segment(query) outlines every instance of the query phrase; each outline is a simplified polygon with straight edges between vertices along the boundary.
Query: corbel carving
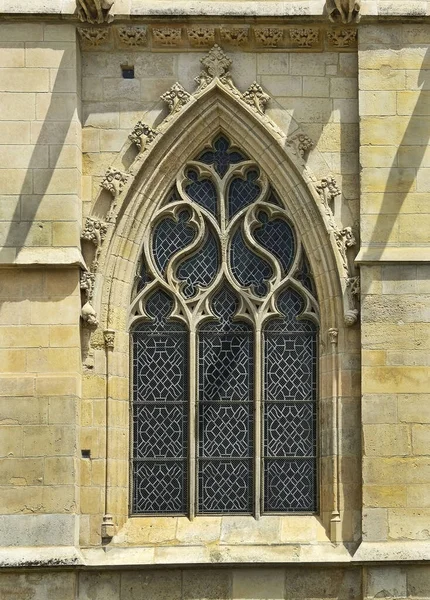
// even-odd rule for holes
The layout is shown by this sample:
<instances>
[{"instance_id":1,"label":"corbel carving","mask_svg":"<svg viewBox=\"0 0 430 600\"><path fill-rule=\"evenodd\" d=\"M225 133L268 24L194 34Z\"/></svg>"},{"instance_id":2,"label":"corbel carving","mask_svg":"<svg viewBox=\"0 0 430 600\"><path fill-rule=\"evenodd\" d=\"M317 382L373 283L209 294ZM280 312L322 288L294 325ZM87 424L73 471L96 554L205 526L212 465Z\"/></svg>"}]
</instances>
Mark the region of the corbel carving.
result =
<instances>
[{"instance_id":1,"label":"corbel carving","mask_svg":"<svg viewBox=\"0 0 430 600\"><path fill-rule=\"evenodd\" d=\"M156 45L165 46L177 46L181 41L181 28L163 27L158 28L152 28L152 33L153 39Z\"/></svg>"},{"instance_id":2,"label":"corbel carving","mask_svg":"<svg viewBox=\"0 0 430 600\"><path fill-rule=\"evenodd\" d=\"M90 327L98 327L98 321L96 313L92 305L95 281L95 274L88 271L82 271L80 279L80 288L85 296L85 301L81 309L81 317L85 324Z\"/></svg>"},{"instance_id":3,"label":"corbel carving","mask_svg":"<svg viewBox=\"0 0 430 600\"><path fill-rule=\"evenodd\" d=\"M207 46L214 43L215 39L215 27L195 27L187 30L189 40L191 45L198 47L203 46Z\"/></svg>"},{"instance_id":4,"label":"corbel carving","mask_svg":"<svg viewBox=\"0 0 430 600\"><path fill-rule=\"evenodd\" d=\"M167 103L170 111L171 115L181 110L182 107L190 101L191 96L179 83L175 83L168 91L161 95L161 99Z\"/></svg>"},{"instance_id":5,"label":"corbel carving","mask_svg":"<svg viewBox=\"0 0 430 600\"><path fill-rule=\"evenodd\" d=\"M139 120L128 137L131 141L136 145L140 152L143 152L146 148L155 138L158 134L158 131L146 124Z\"/></svg>"},{"instance_id":6,"label":"corbel carving","mask_svg":"<svg viewBox=\"0 0 430 600\"><path fill-rule=\"evenodd\" d=\"M106 222L114 222L116 218L116 213L117 199L128 179L128 175L126 173L110 167L106 172L105 176L100 185L103 188L110 192L112 196L112 200L110 208L106 216Z\"/></svg>"},{"instance_id":7,"label":"corbel carving","mask_svg":"<svg viewBox=\"0 0 430 600\"><path fill-rule=\"evenodd\" d=\"M358 22L360 18L361 0L326 0L326 8L330 21L341 21L344 23Z\"/></svg>"},{"instance_id":8,"label":"corbel carving","mask_svg":"<svg viewBox=\"0 0 430 600\"><path fill-rule=\"evenodd\" d=\"M278 47L283 38L284 31L280 28L272 27L256 27L254 30L256 41L261 45L265 47Z\"/></svg>"},{"instance_id":9,"label":"corbel carving","mask_svg":"<svg viewBox=\"0 0 430 600\"><path fill-rule=\"evenodd\" d=\"M257 82L253 82L253 83L242 95L242 100L254 108L259 114L264 114L266 105L270 99L270 97L262 88Z\"/></svg>"},{"instance_id":10,"label":"corbel carving","mask_svg":"<svg viewBox=\"0 0 430 600\"><path fill-rule=\"evenodd\" d=\"M313 141L310 137L303 133L297 133L287 139L287 144L296 155L303 159L310 150L314 145Z\"/></svg>"},{"instance_id":11,"label":"corbel carving","mask_svg":"<svg viewBox=\"0 0 430 600\"><path fill-rule=\"evenodd\" d=\"M244 27L230 27L232 28L220 27L220 36L222 40L231 45L240 46L244 44L248 41L249 33L249 29Z\"/></svg>"},{"instance_id":12,"label":"corbel carving","mask_svg":"<svg viewBox=\"0 0 430 600\"><path fill-rule=\"evenodd\" d=\"M109 329L103 331L105 347L109 349L113 349L114 348L115 340L115 332L116 331Z\"/></svg>"},{"instance_id":13,"label":"corbel carving","mask_svg":"<svg viewBox=\"0 0 430 600\"><path fill-rule=\"evenodd\" d=\"M109 13L109 12L113 5L115 0L77 0L77 10L78 18L83 22L87 22L93 24L100 24L106 21L110 21L114 18Z\"/></svg>"},{"instance_id":14,"label":"corbel carving","mask_svg":"<svg viewBox=\"0 0 430 600\"><path fill-rule=\"evenodd\" d=\"M357 40L357 29L336 29L327 31L327 37L331 45L338 48L343 48L352 46L356 44Z\"/></svg>"},{"instance_id":15,"label":"corbel carving","mask_svg":"<svg viewBox=\"0 0 430 600\"><path fill-rule=\"evenodd\" d=\"M78 28L78 32L82 41L90 46L96 47L100 45L107 39L108 33L108 28Z\"/></svg>"},{"instance_id":16,"label":"corbel carving","mask_svg":"<svg viewBox=\"0 0 430 600\"><path fill-rule=\"evenodd\" d=\"M318 43L319 39L319 30L312 28L299 28L295 29L289 29L290 36L292 41L298 44L299 47L309 48Z\"/></svg>"},{"instance_id":17,"label":"corbel carving","mask_svg":"<svg viewBox=\"0 0 430 600\"><path fill-rule=\"evenodd\" d=\"M122 26L118 28L118 34L119 38L122 42L128 46L137 47L146 46L147 40L147 28L143 26Z\"/></svg>"},{"instance_id":18,"label":"corbel carving","mask_svg":"<svg viewBox=\"0 0 430 600\"><path fill-rule=\"evenodd\" d=\"M346 326L351 326L355 324L357 320L359 315L360 295L360 280L359 276L354 276L346 279L346 291L348 303L350 307L345 313L344 317L344 321Z\"/></svg>"},{"instance_id":19,"label":"corbel carving","mask_svg":"<svg viewBox=\"0 0 430 600\"><path fill-rule=\"evenodd\" d=\"M95 272L98 267L98 262L102 244L105 238L107 231L107 224L93 217L87 217L84 228L81 234L81 239L89 241L93 243L96 248L95 255L94 259L91 266L92 271Z\"/></svg>"}]
</instances>

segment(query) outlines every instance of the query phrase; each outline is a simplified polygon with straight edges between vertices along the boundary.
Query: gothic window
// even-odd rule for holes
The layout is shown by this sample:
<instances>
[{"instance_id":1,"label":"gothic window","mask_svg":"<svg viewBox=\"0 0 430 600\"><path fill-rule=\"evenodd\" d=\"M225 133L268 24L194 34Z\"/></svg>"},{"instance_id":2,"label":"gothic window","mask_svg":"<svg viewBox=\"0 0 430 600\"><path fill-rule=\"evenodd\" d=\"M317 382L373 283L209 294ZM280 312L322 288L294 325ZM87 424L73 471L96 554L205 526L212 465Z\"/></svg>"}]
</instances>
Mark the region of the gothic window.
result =
<instances>
[{"instance_id":1,"label":"gothic window","mask_svg":"<svg viewBox=\"0 0 430 600\"><path fill-rule=\"evenodd\" d=\"M152 218L149 234L145 237L140 277L137 284L132 319L132 513L145 515L272 514L317 511L317 366L318 306L312 273L301 242L282 203L262 170L222 134L179 173L173 188Z\"/></svg>"}]
</instances>

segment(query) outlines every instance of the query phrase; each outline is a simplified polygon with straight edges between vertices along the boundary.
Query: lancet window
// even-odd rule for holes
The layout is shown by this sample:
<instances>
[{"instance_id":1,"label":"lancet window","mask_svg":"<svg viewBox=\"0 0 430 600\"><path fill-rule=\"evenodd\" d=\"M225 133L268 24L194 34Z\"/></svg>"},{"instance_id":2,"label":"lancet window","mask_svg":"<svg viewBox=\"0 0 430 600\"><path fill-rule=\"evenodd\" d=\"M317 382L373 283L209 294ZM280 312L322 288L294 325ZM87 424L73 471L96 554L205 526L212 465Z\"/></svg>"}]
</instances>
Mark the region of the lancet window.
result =
<instances>
[{"instance_id":1,"label":"lancet window","mask_svg":"<svg viewBox=\"0 0 430 600\"><path fill-rule=\"evenodd\" d=\"M141 268L131 309L132 411L131 509L134 514L151 515L269 514L317 511L317 384L318 304L311 270L301 242L281 198L272 187L265 173L224 135L220 135L178 173L174 187L153 216L144 243Z\"/></svg>"}]
</instances>

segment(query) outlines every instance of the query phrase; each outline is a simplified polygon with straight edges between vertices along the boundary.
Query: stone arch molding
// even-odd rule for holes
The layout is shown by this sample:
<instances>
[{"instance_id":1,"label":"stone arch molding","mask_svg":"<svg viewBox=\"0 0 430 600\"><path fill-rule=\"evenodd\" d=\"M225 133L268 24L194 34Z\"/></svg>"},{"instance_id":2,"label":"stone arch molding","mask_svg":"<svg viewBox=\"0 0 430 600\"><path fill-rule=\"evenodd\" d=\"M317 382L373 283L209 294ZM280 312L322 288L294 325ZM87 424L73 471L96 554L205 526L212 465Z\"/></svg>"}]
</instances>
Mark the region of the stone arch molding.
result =
<instances>
[{"instance_id":1,"label":"stone arch molding","mask_svg":"<svg viewBox=\"0 0 430 600\"><path fill-rule=\"evenodd\" d=\"M201 61L204 68L196 78L197 89L191 94L177 82L160 97L168 106L169 114L156 128L139 121L129 136L130 140L106 174L101 184L102 189L94 205L92 215L87 218L82 234L83 244L93 248L89 269L82 273L81 284L84 300L81 317L86 327L125 331L132 289L143 244L144 231L174 181L178 170L216 135L223 132L257 162L281 197L301 239L311 263L321 303L321 326L325 328L354 325L358 317L359 280L353 269L349 249L357 243L350 227L338 228L333 213L333 200L341 193L331 175L318 181L306 165L306 157L313 144L305 133L298 131L288 137L264 112L270 97L256 81L242 94L234 84L230 70L232 62L217 45ZM135 154L127 170L122 166L133 145Z\"/></svg>"}]
</instances>

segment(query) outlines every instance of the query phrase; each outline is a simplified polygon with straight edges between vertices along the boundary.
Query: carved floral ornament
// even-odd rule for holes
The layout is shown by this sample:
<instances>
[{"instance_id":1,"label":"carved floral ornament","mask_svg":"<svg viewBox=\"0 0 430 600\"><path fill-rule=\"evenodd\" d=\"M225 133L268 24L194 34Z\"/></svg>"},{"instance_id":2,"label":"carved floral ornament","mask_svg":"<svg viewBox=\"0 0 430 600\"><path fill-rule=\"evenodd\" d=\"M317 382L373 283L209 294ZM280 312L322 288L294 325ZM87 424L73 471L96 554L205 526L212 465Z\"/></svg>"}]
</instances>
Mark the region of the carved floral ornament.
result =
<instances>
[{"instance_id":1,"label":"carved floral ornament","mask_svg":"<svg viewBox=\"0 0 430 600\"><path fill-rule=\"evenodd\" d=\"M333 201L341 193L332 177L327 177L318 183L308 170L304 161L313 144L312 140L305 134L299 131L289 137L265 114L265 109L270 97L257 82L252 83L248 89L242 92L235 86L231 72L232 62L219 46L215 45L201 60L203 69L196 79L197 89L193 92L187 92L180 83L175 84L160 97L166 102L169 113L163 121L155 128L140 120L130 134L130 143L134 144L139 151L127 173L110 166L100 186L111 195L111 205L104 218L98 220L93 217L87 219L82 238L92 242L96 248L96 257L91 266L91 273L104 267L105 256L102 250L103 242L109 223L114 231L118 211L144 161L148 161L153 151L179 119L199 101L218 89L227 98L252 119L256 119L280 148L279 151L287 154L292 162L297 165L306 188L313 191L314 199L323 219L327 233L330 237L332 250L337 257L339 275L345 308L345 322L350 325L357 320L358 310L357 303L359 286L356 279L356 274L351 270L348 257L348 250L356 243L351 227L339 227L336 222L333 210ZM94 324L97 318L87 297L85 320Z\"/></svg>"}]
</instances>

